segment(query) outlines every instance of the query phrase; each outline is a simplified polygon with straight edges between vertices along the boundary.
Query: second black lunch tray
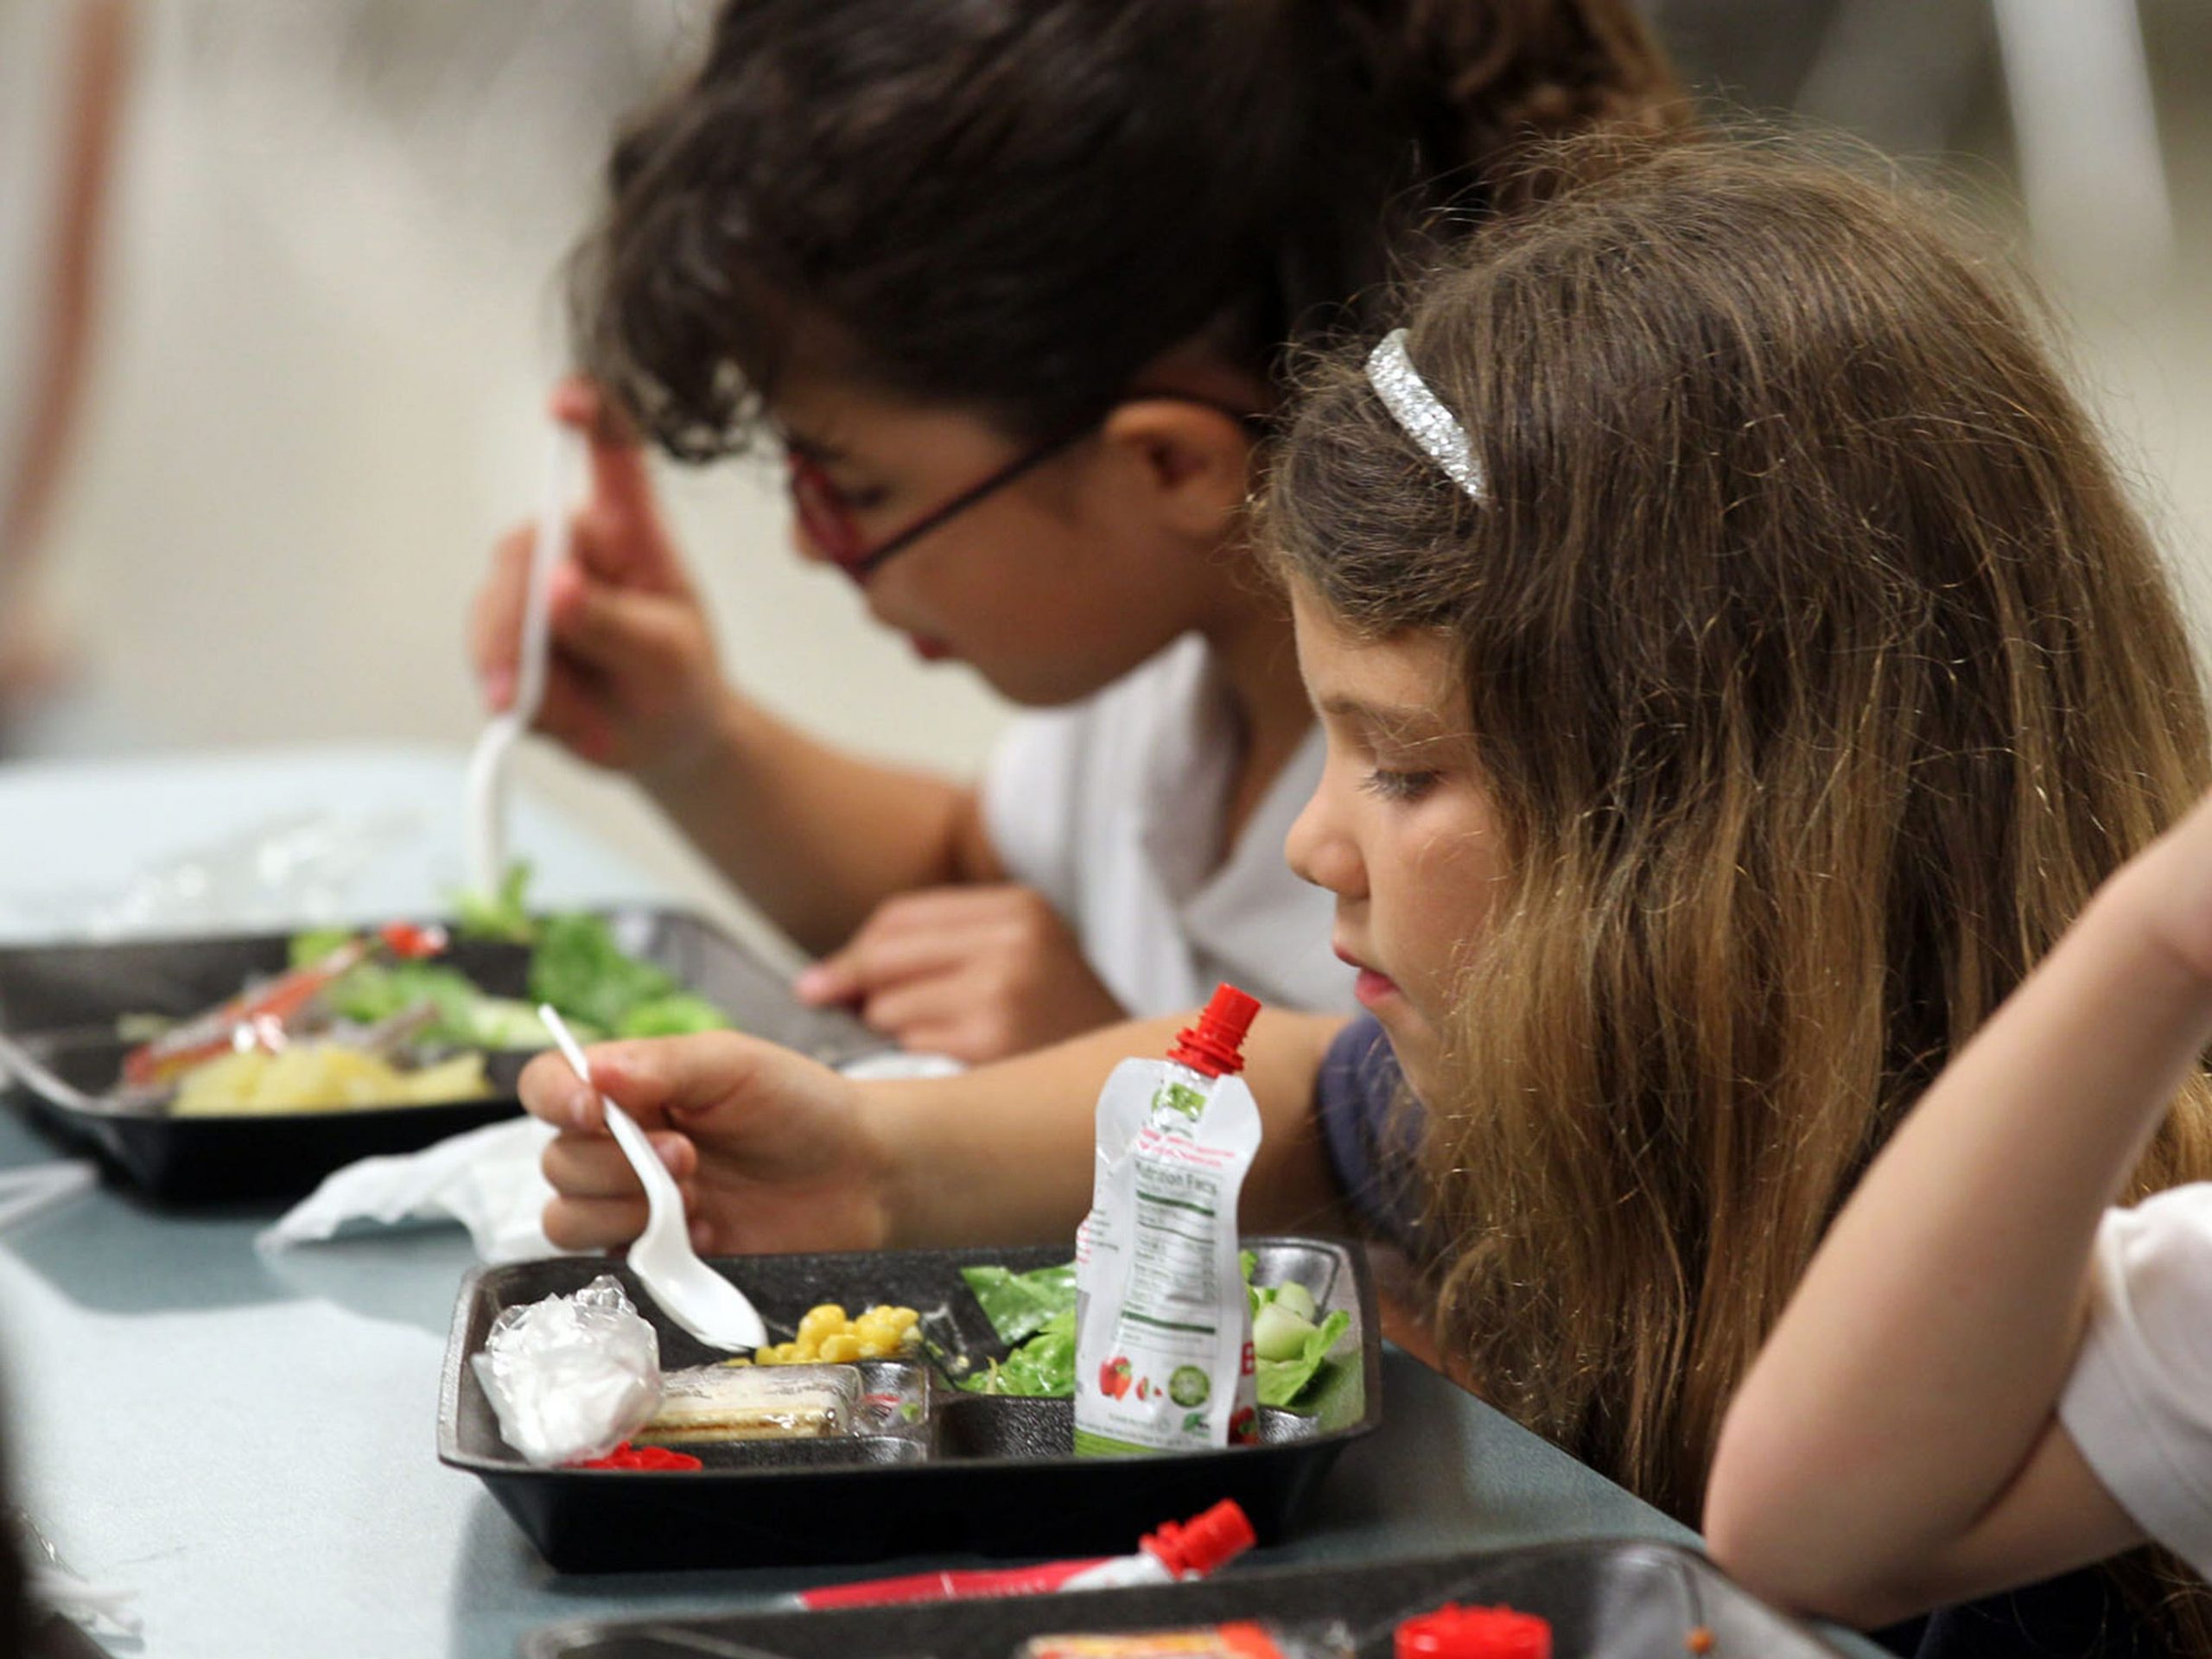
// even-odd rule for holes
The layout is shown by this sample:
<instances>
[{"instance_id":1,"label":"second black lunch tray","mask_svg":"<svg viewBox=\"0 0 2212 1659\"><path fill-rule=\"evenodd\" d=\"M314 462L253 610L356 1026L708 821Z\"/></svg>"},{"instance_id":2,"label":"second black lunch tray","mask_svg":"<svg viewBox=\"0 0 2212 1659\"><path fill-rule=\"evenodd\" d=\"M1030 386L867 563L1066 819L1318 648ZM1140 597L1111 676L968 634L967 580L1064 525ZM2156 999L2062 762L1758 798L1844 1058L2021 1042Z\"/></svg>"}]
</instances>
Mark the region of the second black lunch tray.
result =
<instances>
[{"instance_id":1,"label":"second black lunch tray","mask_svg":"<svg viewBox=\"0 0 2212 1659\"><path fill-rule=\"evenodd\" d=\"M865 1561L925 1551L1027 1555L1126 1554L1144 1533L1230 1497L1243 1505L1263 1542L1280 1537L1342 1448L1380 1423L1380 1329L1364 1255L1332 1240L1248 1238L1257 1284L1303 1283L1323 1313L1343 1308L1352 1322L1304 1411L1260 1408L1258 1444L1197 1452L1122 1459L1075 1458L1070 1401L979 1395L957 1389L936 1359L899 1363L921 1373L926 1417L911 1431L813 1441L753 1442L710 1448L707 1468L676 1472L531 1467L505 1443L471 1363L501 1309L575 1291L601 1272L613 1271L658 1332L664 1370L721 1359L663 1318L625 1268L599 1259L569 1258L476 1269L464 1281L447 1351L441 1395L438 1454L447 1464L478 1475L553 1567L569 1573ZM939 1354L975 1369L1007 1352L959 1274L963 1266L1001 1264L1020 1272L1068 1261L1067 1248L960 1249L721 1258L713 1264L746 1292L775 1335L788 1336L808 1307L830 1301L853 1312L885 1302L917 1308Z\"/></svg>"},{"instance_id":2,"label":"second black lunch tray","mask_svg":"<svg viewBox=\"0 0 2212 1659\"><path fill-rule=\"evenodd\" d=\"M1395 1625L1446 1604L1511 1607L1549 1621L1557 1659L1840 1659L1840 1650L1810 1629L1756 1600L1694 1552L1675 1545L1635 1540L1585 1540L1468 1555L1355 1565L1321 1563L1258 1569L1234 1567L1201 1584L869 1608L561 1624L529 1634L520 1646L524 1659L1008 1659L1026 1640L1058 1632L1127 1632L1255 1619L1289 1624L1343 1624L1362 1659L1391 1659Z\"/></svg>"},{"instance_id":3,"label":"second black lunch tray","mask_svg":"<svg viewBox=\"0 0 2212 1659\"><path fill-rule=\"evenodd\" d=\"M514 1084L528 1054L495 1052L486 1063L495 1096L470 1102L277 1114L172 1117L163 1113L84 1111L55 1103L18 1084L13 1096L63 1136L90 1147L136 1185L164 1200L188 1202L299 1198L332 1171L363 1157L409 1152L518 1112ZM219 1004L252 980L280 974L289 965L289 933L257 934L0 949L0 1027L65 1081L94 1095L112 1086L130 1046L116 1036L116 1020L131 1014L182 1017ZM745 946L694 915L650 906L601 908L617 943L721 1008L739 1028L836 1064L885 1047L884 1039L844 1014L807 1009L791 996L785 977ZM524 946L459 939L440 959L461 969L492 995L524 995L529 952Z\"/></svg>"}]
</instances>

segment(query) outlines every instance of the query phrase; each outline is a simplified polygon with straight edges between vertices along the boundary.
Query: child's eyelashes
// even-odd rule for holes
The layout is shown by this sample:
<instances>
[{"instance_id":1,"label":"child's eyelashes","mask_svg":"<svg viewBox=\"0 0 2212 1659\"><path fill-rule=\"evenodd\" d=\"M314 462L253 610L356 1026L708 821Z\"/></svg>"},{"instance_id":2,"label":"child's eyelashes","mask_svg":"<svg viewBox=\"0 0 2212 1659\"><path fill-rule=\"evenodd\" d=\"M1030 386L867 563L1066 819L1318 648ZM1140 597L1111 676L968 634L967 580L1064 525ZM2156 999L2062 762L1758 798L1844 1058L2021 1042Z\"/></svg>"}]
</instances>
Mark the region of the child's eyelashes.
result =
<instances>
[{"instance_id":1,"label":"child's eyelashes","mask_svg":"<svg viewBox=\"0 0 2212 1659\"><path fill-rule=\"evenodd\" d=\"M1409 803L1420 800L1432 791L1441 774L1435 770L1400 770L1378 767L1370 771L1363 782L1363 787L1379 798L1395 803Z\"/></svg>"}]
</instances>

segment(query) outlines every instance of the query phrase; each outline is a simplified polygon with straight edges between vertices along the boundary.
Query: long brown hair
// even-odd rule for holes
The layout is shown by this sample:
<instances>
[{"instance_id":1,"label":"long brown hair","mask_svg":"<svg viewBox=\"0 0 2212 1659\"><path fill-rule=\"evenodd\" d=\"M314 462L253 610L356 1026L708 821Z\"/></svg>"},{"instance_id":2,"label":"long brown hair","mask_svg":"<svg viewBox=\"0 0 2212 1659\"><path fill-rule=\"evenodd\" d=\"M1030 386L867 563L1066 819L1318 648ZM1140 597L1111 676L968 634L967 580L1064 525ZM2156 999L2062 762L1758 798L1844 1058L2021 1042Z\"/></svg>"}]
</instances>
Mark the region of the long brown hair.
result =
<instances>
[{"instance_id":1,"label":"long brown hair","mask_svg":"<svg viewBox=\"0 0 2212 1659\"><path fill-rule=\"evenodd\" d=\"M1484 1395L1672 1514L1694 1519L1725 1406L1854 1179L1936 1070L2058 937L2101 880L2167 826L2212 780L2200 683L2166 573L2102 450L2003 278L1927 203L1775 143L1683 145L1615 166L1565 158L1597 180L1478 238L1471 258L1402 298L1412 362L1467 430L1489 484L1475 505L1393 423L1350 353L1323 365L1274 470L1268 523L1278 561L1344 624L1371 638L1440 630L1459 651L1480 761L1512 852L1505 899L1465 964L1450 1090L1427 1103L1426 1227L1446 1346ZM2194 1078L2138 1174L2142 1191L2212 1173L2212 1088Z\"/></svg>"},{"instance_id":2,"label":"long brown hair","mask_svg":"<svg viewBox=\"0 0 2212 1659\"><path fill-rule=\"evenodd\" d=\"M574 267L573 302L581 359L667 449L696 461L741 448L758 431L797 341L826 350L835 368L899 396L977 410L1018 435L1048 436L1096 416L1161 353L1198 340L1263 386L1274 386L1287 343L1335 326L1389 274L1391 255L1488 210L1500 181L1534 176L1513 160L1533 142L1594 128L1664 130L1684 118L1678 83L1630 0L726 0L696 72L634 124L613 153L607 212Z\"/></svg>"}]
</instances>

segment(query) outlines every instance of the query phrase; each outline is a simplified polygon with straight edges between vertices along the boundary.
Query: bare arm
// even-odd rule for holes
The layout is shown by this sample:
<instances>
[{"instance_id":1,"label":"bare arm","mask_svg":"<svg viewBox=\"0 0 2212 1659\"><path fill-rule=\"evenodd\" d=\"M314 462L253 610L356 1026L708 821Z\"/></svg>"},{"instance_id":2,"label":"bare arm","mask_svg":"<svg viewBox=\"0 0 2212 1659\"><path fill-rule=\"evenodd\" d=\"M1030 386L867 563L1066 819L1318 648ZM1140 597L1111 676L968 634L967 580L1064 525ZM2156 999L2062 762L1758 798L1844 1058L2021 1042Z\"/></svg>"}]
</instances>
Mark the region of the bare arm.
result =
<instances>
[{"instance_id":1,"label":"bare arm","mask_svg":"<svg viewBox=\"0 0 2212 1659\"><path fill-rule=\"evenodd\" d=\"M979 793L974 787L854 756L814 739L734 691L722 700L713 743L678 766L639 772L639 781L702 853L801 947L818 956L845 944L884 900L914 889L1003 880L1003 872L983 825Z\"/></svg>"},{"instance_id":2,"label":"bare arm","mask_svg":"<svg viewBox=\"0 0 2212 1659\"><path fill-rule=\"evenodd\" d=\"M857 1084L777 1046L728 1034L605 1045L591 1051L594 1082L645 1123L685 1192L700 1247L721 1253L1071 1241L1092 1195L1094 1106L1109 1071L1122 1058L1164 1054L1186 1016L1113 1027L1027 1056L943 1079ZM1246 1039L1247 1077L1262 1111L1266 1136L1246 1182L1240 1218L1248 1228L1348 1229L1311 1109L1322 1059L1341 1020L1265 1010ZM524 1105L563 1130L545 1153L544 1170L556 1193L545 1215L548 1236L566 1249L604 1248L634 1238L645 1219L641 1192L603 1127L596 1102L555 1055L534 1060L521 1079Z\"/></svg>"},{"instance_id":3,"label":"bare arm","mask_svg":"<svg viewBox=\"0 0 2212 1659\"><path fill-rule=\"evenodd\" d=\"M2212 1033L2212 806L2204 806L2106 885L2068 936L1941 1077L1874 1165L1836 1223L1730 1411L1709 1488L1705 1524L1716 1556L1754 1588L1796 1607L1869 1624L2085 1563L2137 1540L2137 1530L2095 1479L2052 1414L2079 1342L2094 1230Z\"/></svg>"},{"instance_id":4,"label":"bare arm","mask_svg":"<svg viewBox=\"0 0 2212 1659\"><path fill-rule=\"evenodd\" d=\"M1115 1026L1037 1053L950 1078L886 1085L873 1113L900 1172L896 1242L903 1246L1070 1238L1090 1205L1094 1170L1094 1108L1108 1073L1123 1058L1162 1056L1190 1015ZM1248 1230L1313 1229L1349 1230L1312 1111L1315 1086L1329 1041L1344 1023L1339 1018L1268 1011L1256 1019L1246 1040L1247 1080L1261 1109L1265 1136L1244 1187L1239 1222Z\"/></svg>"}]
</instances>

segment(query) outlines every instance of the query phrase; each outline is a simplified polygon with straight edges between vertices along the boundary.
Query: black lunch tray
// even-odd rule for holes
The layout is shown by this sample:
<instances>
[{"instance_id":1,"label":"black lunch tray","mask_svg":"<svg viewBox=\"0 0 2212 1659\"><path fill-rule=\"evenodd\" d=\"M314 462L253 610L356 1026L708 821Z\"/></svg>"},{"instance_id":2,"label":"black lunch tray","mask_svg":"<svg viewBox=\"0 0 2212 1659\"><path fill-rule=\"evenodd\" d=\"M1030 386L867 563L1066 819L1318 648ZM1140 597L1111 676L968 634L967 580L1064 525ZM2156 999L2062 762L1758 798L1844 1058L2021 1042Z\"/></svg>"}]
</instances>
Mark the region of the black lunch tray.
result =
<instances>
[{"instance_id":1,"label":"black lunch tray","mask_svg":"<svg viewBox=\"0 0 2212 1659\"><path fill-rule=\"evenodd\" d=\"M173 1118L160 1113L87 1112L59 1105L18 1084L13 1096L64 1137L88 1145L142 1190L171 1202L285 1198L303 1195L329 1172L365 1156L409 1152L517 1112L514 1082L528 1054L496 1052L487 1060L496 1096L472 1102L289 1114ZM112 1086L130 1046L115 1036L115 1020L131 1013L181 1017L198 1012L289 966L289 932L0 949L0 1027L65 1080L94 1095ZM885 1047L884 1039L844 1014L806 1009L791 997L784 977L744 946L691 914L646 907L602 908L618 943L723 1009L739 1027L836 1064ZM519 997L526 994L527 947L458 939L442 957L493 995Z\"/></svg>"},{"instance_id":2,"label":"black lunch tray","mask_svg":"<svg viewBox=\"0 0 2212 1659\"><path fill-rule=\"evenodd\" d=\"M1261 1408L1259 1444L1206 1452L1124 1459L1074 1458L1071 1402L976 1395L955 1389L933 1361L913 1362L926 1390L926 1421L914 1431L823 1441L757 1442L714 1448L706 1469L676 1472L532 1468L506 1445L471 1363L500 1309L575 1290L601 1272L614 1271L658 1331L664 1370L721 1358L664 1319L626 1270L600 1259L562 1259L476 1269L464 1280L445 1358L438 1428L441 1460L480 1476L554 1567L569 1573L864 1561L929 1550L1027 1555L1123 1554L1164 1521L1186 1519L1226 1497L1243 1505L1262 1541L1280 1537L1344 1446L1380 1422L1380 1329L1364 1255L1332 1240L1248 1238L1258 1284L1304 1283L1323 1312L1343 1308L1352 1317L1332 1370L1301 1413ZM975 1367L1007 1351L958 1274L963 1266L997 1263L1021 1271L1068 1261L1067 1247L730 1257L714 1263L753 1300L773 1333L789 1333L809 1306L834 1301L851 1311L881 1302L915 1306L941 1351Z\"/></svg>"},{"instance_id":3,"label":"black lunch tray","mask_svg":"<svg viewBox=\"0 0 2212 1659\"><path fill-rule=\"evenodd\" d=\"M530 1633L520 1645L524 1659L1007 1659L1030 1637L1074 1631L1130 1631L1255 1618L1298 1625L1342 1622L1362 1659L1390 1659L1395 1625L1445 1604L1509 1605L1552 1623L1555 1659L1688 1659L1692 1630L1709 1630L1713 1659L1836 1659L1841 1651L1807 1627L1760 1604L1691 1549L1646 1541L1586 1540L1474 1554L1383 1563L1236 1568L1203 1584L834 1611L753 1613L676 1619L569 1623Z\"/></svg>"}]
</instances>

